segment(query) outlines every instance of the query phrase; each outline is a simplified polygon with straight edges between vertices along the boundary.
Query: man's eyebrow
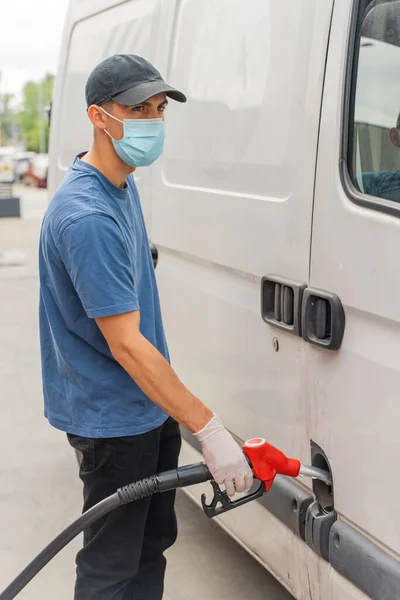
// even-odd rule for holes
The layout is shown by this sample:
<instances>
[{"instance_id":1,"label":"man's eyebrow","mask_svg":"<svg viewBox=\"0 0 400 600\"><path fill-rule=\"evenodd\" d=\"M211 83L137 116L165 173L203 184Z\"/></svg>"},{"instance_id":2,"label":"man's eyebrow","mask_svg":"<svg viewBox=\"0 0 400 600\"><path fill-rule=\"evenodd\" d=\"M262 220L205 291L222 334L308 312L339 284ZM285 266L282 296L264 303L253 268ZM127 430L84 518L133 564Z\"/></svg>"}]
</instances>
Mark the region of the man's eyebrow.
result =
<instances>
[{"instance_id":1,"label":"man's eyebrow","mask_svg":"<svg viewBox=\"0 0 400 600\"><path fill-rule=\"evenodd\" d=\"M133 108L137 107L138 106L146 106L151 107L151 103L147 101L143 101L145 102L139 103L139 104L132 107ZM163 106L168 105L168 99L166 99L157 106L159 107Z\"/></svg>"}]
</instances>

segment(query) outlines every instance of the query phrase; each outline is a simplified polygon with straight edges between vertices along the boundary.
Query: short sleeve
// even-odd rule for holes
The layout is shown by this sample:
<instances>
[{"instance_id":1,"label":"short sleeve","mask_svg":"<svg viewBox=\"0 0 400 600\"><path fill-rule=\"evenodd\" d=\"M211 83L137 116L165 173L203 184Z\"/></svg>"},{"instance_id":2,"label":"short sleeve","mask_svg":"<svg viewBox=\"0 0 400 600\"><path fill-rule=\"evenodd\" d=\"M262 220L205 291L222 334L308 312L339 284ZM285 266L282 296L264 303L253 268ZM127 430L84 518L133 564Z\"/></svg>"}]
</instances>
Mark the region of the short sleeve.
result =
<instances>
[{"instance_id":1,"label":"short sleeve","mask_svg":"<svg viewBox=\"0 0 400 600\"><path fill-rule=\"evenodd\" d=\"M71 223L64 229L60 238L58 247L61 257L85 311L89 318L99 317L139 310L139 304L135 287L132 259L128 254L122 232L114 219L105 215L97 214L90 214L82 217Z\"/></svg>"}]
</instances>

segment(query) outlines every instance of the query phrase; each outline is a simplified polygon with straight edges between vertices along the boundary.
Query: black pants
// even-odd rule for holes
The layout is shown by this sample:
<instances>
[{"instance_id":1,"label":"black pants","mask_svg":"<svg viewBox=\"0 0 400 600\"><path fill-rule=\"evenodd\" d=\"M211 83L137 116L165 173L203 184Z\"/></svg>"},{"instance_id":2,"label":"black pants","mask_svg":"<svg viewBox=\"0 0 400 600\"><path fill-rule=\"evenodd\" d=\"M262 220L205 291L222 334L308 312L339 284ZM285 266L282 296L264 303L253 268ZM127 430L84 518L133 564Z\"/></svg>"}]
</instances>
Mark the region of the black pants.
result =
<instances>
[{"instance_id":1,"label":"black pants","mask_svg":"<svg viewBox=\"0 0 400 600\"><path fill-rule=\"evenodd\" d=\"M176 541L177 527L174 509L175 492L166 492L117 508L94 523L84 533L84 547L76 554L77 574L74 600L160 600L163 595L164 578L166 563L163 553ZM69 443L83 454L79 475L84 485L84 511L114 492L123 485L168 469L176 468L181 444L179 425L170 417L162 426L145 434L129 437L93 439L68 434Z\"/></svg>"}]
</instances>

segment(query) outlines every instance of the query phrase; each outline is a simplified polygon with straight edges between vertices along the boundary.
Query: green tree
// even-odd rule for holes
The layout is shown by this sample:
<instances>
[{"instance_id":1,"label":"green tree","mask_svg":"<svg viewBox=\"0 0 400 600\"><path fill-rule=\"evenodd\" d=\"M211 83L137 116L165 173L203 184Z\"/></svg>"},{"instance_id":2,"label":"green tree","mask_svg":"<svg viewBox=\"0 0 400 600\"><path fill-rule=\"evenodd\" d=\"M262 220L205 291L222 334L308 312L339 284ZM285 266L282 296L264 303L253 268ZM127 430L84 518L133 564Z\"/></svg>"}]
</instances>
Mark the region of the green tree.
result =
<instances>
[{"instance_id":1,"label":"green tree","mask_svg":"<svg viewBox=\"0 0 400 600\"><path fill-rule=\"evenodd\" d=\"M45 110L51 101L53 89L54 77L50 74L46 74L40 82L27 82L23 89L23 99L22 108L18 115L18 122L20 126L20 131L21 137L24 141L27 149L36 152L43 151L48 152L49 131L48 122L46 117Z\"/></svg>"}]
</instances>

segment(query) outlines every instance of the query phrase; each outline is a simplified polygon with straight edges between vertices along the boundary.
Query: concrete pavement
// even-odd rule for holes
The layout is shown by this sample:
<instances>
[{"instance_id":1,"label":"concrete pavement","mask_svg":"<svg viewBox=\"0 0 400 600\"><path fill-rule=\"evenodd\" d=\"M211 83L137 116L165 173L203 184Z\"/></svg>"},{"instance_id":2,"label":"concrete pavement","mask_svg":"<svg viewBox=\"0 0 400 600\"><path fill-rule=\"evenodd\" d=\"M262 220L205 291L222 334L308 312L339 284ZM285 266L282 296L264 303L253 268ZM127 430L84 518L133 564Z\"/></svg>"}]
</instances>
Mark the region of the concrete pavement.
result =
<instances>
[{"instance_id":1,"label":"concrete pavement","mask_svg":"<svg viewBox=\"0 0 400 600\"><path fill-rule=\"evenodd\" d=\"M64 527L79 515L81 507L81 486L78 479L75 458L62 433L51 428L42 416L42 405L37 316L38 293L37 248L41 217L46 205L46 190L17 188L17 192L23 195L23 219L0 219L0 256L5 258L3 265L0 260L0 447L0 590ZM279 586L271 576L214 523L207 520L202 512L181 492L178 497L177 508L180 525L180 536L176 545L168 554L165 600L219 600L223 599L288 600L292 597ZM73 595L74 556L81 543L79 538L68 546L20 595L21 600L71 600ZM14 254L25 257L24 265L4 266Z\"/></svg>"}]
</instances>

